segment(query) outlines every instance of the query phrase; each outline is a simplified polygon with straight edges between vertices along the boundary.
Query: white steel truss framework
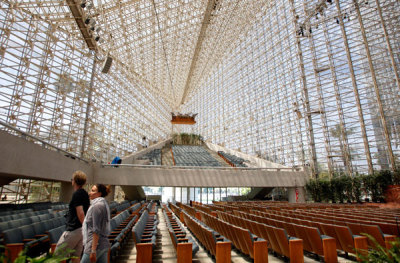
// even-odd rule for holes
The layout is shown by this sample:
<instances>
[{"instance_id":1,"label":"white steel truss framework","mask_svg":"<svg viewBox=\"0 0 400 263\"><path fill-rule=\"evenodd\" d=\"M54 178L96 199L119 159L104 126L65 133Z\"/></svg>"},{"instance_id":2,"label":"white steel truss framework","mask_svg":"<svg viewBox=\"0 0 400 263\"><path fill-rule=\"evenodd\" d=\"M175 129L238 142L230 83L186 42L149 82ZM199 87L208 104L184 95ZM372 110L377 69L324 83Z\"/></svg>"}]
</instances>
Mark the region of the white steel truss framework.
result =
<instances>
[{"instance_id":1,"label":"white steel truss framework","mask_svg":"<svg viewBox=\"0 0 400 263\"><path fill-rule=\"evenodd\" d=\"M325 172L331 175L335 172L352 173L372 173L373 169L393 169L399 162L399 107L400 19L400 5L398 1L337 1L273 1L267 4L266 12L252 23L252 29L241 35L233 50L220 59L210 74L197 83L199 87L185 107L185 111L198 112L196 128L189 128L216 143L287 165L311 165L314 174Z\"/></svg>"},{"instance_id":2,"label":"white steel truss framework","mask_svg":"<svg viewBox=\"0 0 400 263\"><path fill-rule=\"evenodd\" d=\"M168 137L173 129L198 133L211 142L290 166L310 165L314 174L342 172L349 175L371 172L375 169L395 169L400 151L399 114L400 76L400 2L396 0L351 1L331 0L284 1L238 0L87 0L87 5L81 8L81 0L0 0L0 120L80 156L107 162L117 155L123 156L137 150L144 137L153 142ZM67 3L80 7L89 31L97 42L96 54L89 50ZM198 113L196 126L172 128L169 114L174 111ZM101 60L108 54L114 59L109 74L101 74Z\"/></svg>"}]
</instances>

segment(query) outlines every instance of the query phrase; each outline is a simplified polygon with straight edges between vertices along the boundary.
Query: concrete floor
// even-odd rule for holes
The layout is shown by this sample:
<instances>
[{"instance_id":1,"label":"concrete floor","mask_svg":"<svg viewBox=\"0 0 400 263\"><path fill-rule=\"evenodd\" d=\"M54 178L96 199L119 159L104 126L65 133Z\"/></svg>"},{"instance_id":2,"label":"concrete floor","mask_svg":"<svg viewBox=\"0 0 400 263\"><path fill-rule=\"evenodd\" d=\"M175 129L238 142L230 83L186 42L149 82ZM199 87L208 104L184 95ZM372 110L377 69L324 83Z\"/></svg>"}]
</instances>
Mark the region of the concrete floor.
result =
<instances>
[{"instance_id":1,"label":"concrete floor","mask_svg":"<svg viewBox=\"0 0 400 263\"><path fill-rule=\"evenodd\" d=\"M171 240L168 232L167 227L164 216L161 209L158 209L158 215L159 221L155 252L154 250L153 255L153 262L158 263L176 263L176 253ZM131 238L128 243L124 246L123 250L116 260L116 262L121 263L132 263L136 262L136 249ZM199 246L199 250L193 258L192 262L201 263L215 263L215 262L202 246ZM253 262L252 258L246 257L239 252L232 248L231 257L231 262L236 263L246 263ZM269 254L268 258L268 262L271 263L286 262L282 259ZM317 262L321 262L311 258L305 255L304 262L306 263ZM350 262L355 262L355 261L346 259L342 257L338 257L339 263ZM192 236L188 229L186 234Z\"/></svg>"}]
</instances>

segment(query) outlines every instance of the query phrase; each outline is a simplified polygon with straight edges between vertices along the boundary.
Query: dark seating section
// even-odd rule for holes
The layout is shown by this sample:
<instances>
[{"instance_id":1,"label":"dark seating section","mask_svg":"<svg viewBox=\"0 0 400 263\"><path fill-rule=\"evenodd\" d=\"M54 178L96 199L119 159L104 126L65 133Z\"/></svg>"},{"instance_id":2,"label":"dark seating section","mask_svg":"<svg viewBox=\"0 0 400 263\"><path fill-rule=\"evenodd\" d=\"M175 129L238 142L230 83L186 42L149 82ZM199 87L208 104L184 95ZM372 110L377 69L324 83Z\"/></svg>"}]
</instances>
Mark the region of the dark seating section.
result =
<instances>
[{"instance_id":1,"label":"dark seating section","mask_svg":"<svg viewBox=\"0 0 400 263\"><path fill-rule=\"evenodd\" d=\"M158 207L156 202L149 202L147 206L146 207L146 208L150 215L156 215L158 210Z\"/></svg>"},{"instance_id":2,"label":"dark seating section","mask_svg":"<svg viewBox=\"0 0 400 263\"><path fill-rule=\"evenodd\" d=\"M131 206L132 204L136 203L136 201L130 202L127 200L125 200L120 203L118 203L114 201L110 202L109 206L110 208L111 215L114 215L120 213L120 212L125 210Z\"/></svg>"},{"instance_id":3,"label":"dark seating section","mask_svg":"<svg viewBox=\"0 0 400 263\"><path fill-rule=\"evenodd\" d=\"M37 203L16 204L0 204L0 216L7 214L14 214L22 212L31 211L38 211L42 210L51 209L55 206L59 205L68 207L68 204L66 204L59 202L54 203L50 202L39 202Z\"/></svg>"},{"instance_id":4,"label":"dark seating section","mask_svg":"<svg viewBox=\"0 0 400 263\"><path fill-rule=\"evenodd\" d=\"M111 232L109 236L109 240L111 244L110 257L110 261L113 262L118 255L120 250L131 236L131 231L137 220L139 216L140 212L144 206L142 203L134 203L127 208L111 219L110 224Z\"/></svg>"},{"instance_id":5,"label":"dark seating section","mask_svg":"<svg viewBox=\"0 0 400 263\"><path fill-rule=\"evenodd\" d=\"M157 214L150 214L147 209L141 214L141 215L137 222L133 228L133 240L136 245L137 253L137 262L152 262L152 255L156 240L157 228L158 223ZM152 205L152 201L150 204Z\"/></svg>"},{"instance_id":6,"label":"dark seating section","mask_svg":"<svg viewBox=\"0 0 400 263\"><path fill-rule=\"evenodd\" d=\"M134 235L134 241L136 244L139 243L152 243L154 246L156 237L158 220L156 215L149 215L148 211L146 209L140 217L137 223L133 229Z\"/></svg>"},{"instance_id":7,"label":"dark seating section","mask_svg":"<svg viewBox=\"0 0 400 263\"><path fill-rule=\"evenodd\" d=\"M40 254L48 252L50 248L50 241L48 233L49 230L65 225L65 217L61 214L47 211L42 209L48 214L41 214L38 216L26 216L28 214L20 213L21 219L8 221L9 222L1 222L8 225L8 229L2 232L3 238L3 244L6 246L10 253L8 256L13 260L22 249L27 249L27 255L31 257L39 256ZM25 215L26 217L21 217Z\"/></svg>"},{"instance_id":8,"label":"dark seating section","mask_svg":"<svg viewBox=\"0 0 400 263\"><path fill-rule=\"evenodd\" d=\"M204 147L200 146L177 145L173 145L172 150L174 161L176 166L196 166L215 167L219 167L222 165L215 159L211 155Z\"/></svg>"},{"instance_id":9,"label":"dark seating section","mask_svg":"<svg viewBox=\"0 0 400 263\"><path fill-rule=\"evenodd\" d=\"M27 249L27 255L31 257L37 257L49 251L54 251L56 245L65 228L65 214L69 204L57 203L43 203L20 207L16 206L8 206L5 211L0 211L0 244L6 246L6 255L13 261L23 249ZM141 203L125 201L121 203L114 202L110 205L114 210L116 215L112 216L111 223L112 232L109 237L112 245L110 256L111 261L113 261L121 248L131 236L131 231L138 218L147 209L147 204L143 202ZM35 210L36 207L41 210ZM15 210L10 209L15 208Z\"/></svg>"},{"instance_id":10,"label":"dark seating section","mask_svg":"<svg viewBox=\"0 0 400 263\"><path fill-rule=\"evenodd\" d=\"M56 212L51 208L55 205L60 209L63 207L68 206L67 204L58 203L54 204L50 203L31 203L33 204L21 205L15 205L9 204L0 206L6 210L0 210L0 244L4 244L4 231L13 229L27 225L31 225L35 223L44 221L49 219L63 217L65 212L64 210L59 210ZM11 210L14 208L16 210ZM65 220L61 218L60 220Z\"/></svg>"},{"instance_id":11,"label":"dark seating section","mask_svg":"<svg viewBox=\"0 0 400 263\"><path fill-rule=\"evenodd\" d=\"M191 262L194 255L198 252L199 248L198 244L194 241L192 237L187 235L186 231L179 220L168 207L166 204L163 204L163 212L166 222L169 233L174 246L177 252L177 257L179 262Z\"/></svg>"},{"instance_id":12,"label":"dark seating section","mask_svg":"<svg viewBox=\"0 0 400 263\"><path fill-rule=\"evenodd\" d=\"M229 154L222 151L217 151L218 155L222 157L227 163L234 167L247 167L247 166L245 163L244 165L245 159L238 157L234 155Z\"/></svg>"},{"instance_id":13,"label":"dark seating section","mask_svg":"<svg viewBox=\"0 0 400 263\"><path fill-rule=\"evenodd\" d=\"M161 149L155 149L144 155L139 158L139 160L148 160L150 161L150 165L161 165Z\"/></svg>"}]
</instances>

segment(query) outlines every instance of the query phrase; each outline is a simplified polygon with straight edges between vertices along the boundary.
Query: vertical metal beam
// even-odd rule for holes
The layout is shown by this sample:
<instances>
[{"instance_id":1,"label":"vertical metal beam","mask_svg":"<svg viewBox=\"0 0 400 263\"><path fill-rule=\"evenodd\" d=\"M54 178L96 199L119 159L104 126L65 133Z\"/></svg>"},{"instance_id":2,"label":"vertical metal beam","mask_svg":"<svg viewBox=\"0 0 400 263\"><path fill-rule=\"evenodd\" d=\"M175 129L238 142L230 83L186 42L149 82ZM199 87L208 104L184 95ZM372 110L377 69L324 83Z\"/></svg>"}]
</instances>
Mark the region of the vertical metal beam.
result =
<instances>
[{"instance_id":1,"label":"vertical metal beam","mask_svg":"<svg viewBox=\"0 0 400 263\"><path fill-rule=\"evenodd\" d=\"M384 113L383 105L381 100L380 93L376 77L375 70L373 64L372 59L369 48L365 30L361 15L360 9L357 0L353 0L357 14L357 17L359 22L364 45L366 53L368 60L370 70L376 97L376 100L378 104L380 118L384 133L387 145L387 149L389 156L390 161L392 170L395 170L396 168L395 160L393 152L390 138L386 120Z\"/></svg>"},{"instance_id":2,"label":"vertical metal beam","mask_svg":"<svg viewBox=\"0 0 400 263\"><path fill-rule=\"evenodd\" d=\"M380 4L381 3L377 0L375 0L377 7L377 11L378 11L381 22L382 28L385 36L385 40L387 45L387 47L390 57L393 69L396 79L397 86L400 91L400 80L399 73L395 60L392 48L390 42L389 36L387 31L384 19L382 14L382 10Z\"/></svg>"},{"instance_id":3,"label":"vertical metal beam","mask_svg":"<svg viewBox=\"0 0 400 263\"><path fill-rule=\"evenodd\" d=\"M317 59L314 41L310 35L309 38L309 47L313 57L312 62L314 70L313 70L316 83L316 87L318 96L318 102L320 118L322 123L322 130L324 137L324 142L325 148L327 155L327 161L329 177L332 178L333 174L332 160L330 154L331 153L329 137L329 132L327 126L327 121L325 113L325 105L323 96L322 91L320 78L319 74L316 70L318 69ZM306 115L311 119L312 113L308 109ZM306 7L304 3L304 12L306 12Z\"/></svg>"},{"instance_id":4,"label":"vertical metal beam","mask_svg":"<svg viewBox=\"0 0 400 263\"><path fill-rule=\"evenodd\" d=\"M347 35L346 31L344 27L343 18L341 11L339 0L335 0L340 26L341 31L346 53L347 61L350 73L353 89L359 119L361 131L363 139L364 148L366 156L368 166L368 170L369 174L373 174L373 167L370 150L369 143L367 135L362 107L361 106L360 95L359 95L357 82L355 76L354 68L351 56Z\"/></svg>"},{"instance_id":5,"label":"vertical metal beam","mask_svg":"<svg viewBox=\"0 0 400 263\"><path fill-rule=\"evenodd\" d=\"M312 119L310 114L305 114L305 125L307 129L309 138L309 145L311 153L311 165L312 175L314 178L318 178L317 156L316 155L315 143ZM298 52L299 65L300 69L302 85L302 89L304 101L304 105L306 112L311 112L307 84L305 73L303 57L302 52L301 44L298 38L296 41ZM294 4L294 0L290 0L291 5L291 9L293 16L295 26L294 30L296 35L296 29L298 25L296 17L295 9Z\"/></svg>"},{"instance_id":6,"label":"vertical metal beam","mask_svg":"<svg viewBox=\"0 0 400 263\"><path fill-rule=\"evenodd\" d=\"M215 187L211 188L213 189L213 200L215 200Z\"/></svg>"},{"instance_id":7,"label":"vertical metal beam","mask_svg":"<svg viewBox=\"0 0 400 263\"><path fill-rule=\"evenodd\" d=\"M180 102L181 105L185 103L186 97L188 96L190 88L190 85L192 77L197 65L197 61L202 48L203 42L204 41L207 30L207 29L210 24L211 15L213 10L213 7L217 1L215 0L208 0L207 3L206 10L205 10L201 28L196 42L196 46L194 50L194 53L192 58L190 67L189 72L186 78L186 81L182 96Z\"/></svg>"},{"instance_id":8,"label":"vertical metal beam","mask_svg":"<svg viewBox=\"0 0 400 263\"><path fill-rule=\"evenodd\" d=\"M353 173L352 165L350 155L350 150L349 148L345 122L342 104L342 100L339 88L339 86L335 69L334 61L332 53L332 47L326 23L325 22L323 28L325 39L325 44L327 49L329 62L329 66L332 78L334 91L335 91L335 96L336 106L339 117L340 136L339 141L340 145L344 144L341 148L342 154L344 158L344 165L348 175L351 176Z\"/></svg>"},{"instance_id":9,"label":"vertical metal beam","mask_svg":"<svg viewBox=\"0 0 400 263\"><path fill-rule=\"evenodd\" d=\"M96 55L97 54L93 53L93 62L91 76L89 90L87 105L85 116L84 126L83 131L81 148L80 155L80 157L84 158L83 157L85 149L86 139L87 135L88 125L91 109L92 100L93 92L94 77L96 68Z\"/></svg>"}]
</instances>

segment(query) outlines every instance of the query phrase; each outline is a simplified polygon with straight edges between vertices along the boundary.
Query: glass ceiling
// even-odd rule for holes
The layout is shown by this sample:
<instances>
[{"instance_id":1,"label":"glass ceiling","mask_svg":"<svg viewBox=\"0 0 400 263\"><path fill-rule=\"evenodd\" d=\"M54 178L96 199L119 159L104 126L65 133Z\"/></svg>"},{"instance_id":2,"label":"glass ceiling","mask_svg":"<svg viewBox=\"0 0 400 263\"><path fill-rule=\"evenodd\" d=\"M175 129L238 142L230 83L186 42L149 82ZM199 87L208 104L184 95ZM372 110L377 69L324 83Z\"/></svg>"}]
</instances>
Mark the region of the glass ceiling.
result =
<instances>
[{"instance_id":1,"label":"glass ceiling","mask_svg":"<svg viewBox=\"0 0 400 263\"><path fill-rule=\"evenodd\" d=\"M80 31L68 5L80 7L82 3L86 6L82 9L82 19L92 18L96 24L89 23L89 27L93 26L95 30L91 32L94 38L99 35L101 41L97 42L98 54L104 56L108 53L117 61L127 67L132 74L137 74L148 83L148 88L166 101L171 108L176 109L187 99L187 95L198 87L198 82L213 66L223 55L231 49L238 35L247 30L252 24L255 18L265 12L266 5L264 1L218 1L213 0L207 1L190 0L180 1L163 1L111 0L107 1L79 0L49 1L24 1L9 1L14 9L22 9L40 17L60 29L70 33L75 36L80 36Z\"/></svg>"}]
</instances>

